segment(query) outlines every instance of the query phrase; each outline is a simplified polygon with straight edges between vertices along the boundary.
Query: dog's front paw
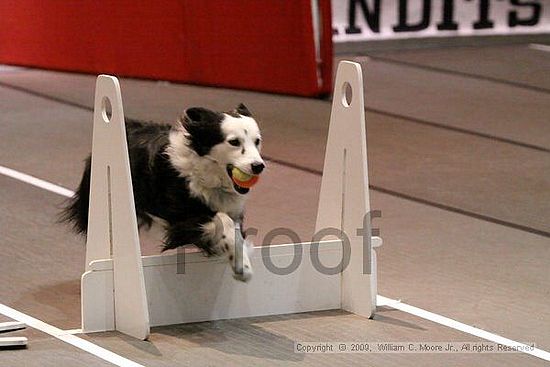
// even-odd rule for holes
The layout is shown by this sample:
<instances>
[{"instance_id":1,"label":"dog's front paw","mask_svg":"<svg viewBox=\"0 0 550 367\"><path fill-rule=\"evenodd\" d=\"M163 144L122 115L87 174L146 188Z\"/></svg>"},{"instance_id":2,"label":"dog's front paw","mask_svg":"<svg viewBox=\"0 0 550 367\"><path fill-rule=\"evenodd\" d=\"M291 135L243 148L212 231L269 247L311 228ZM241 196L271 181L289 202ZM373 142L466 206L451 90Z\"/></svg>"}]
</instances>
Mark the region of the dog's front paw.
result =
<instances>
[{"instance_id":1,"label":"dog's front paw","mask_svg":"<svg viewBox=\"0 0 550 367\"><path fill-rule=\"evenodd\" d=\"M234 279L245 282L249 281L251 278L253 273L252 268L249 257L246 252L243 252L242 264L237 261L237 259L230 257L230 263L234 274L233 275Z\"/></svg>"},{"instance_id":2,"label":"dog's front paw","mask_svg":"<svg viewBox=\"0 0 550 367\"><path fill-rule=\"evenodd\" d=\"M246 240L241 240L238 246L241 248L236 248L235 253L229 255L229 262L233 271L233 278L234 278L243 282L248 282L252 277L252 265L250 259L253 249L253 244Z\"/></svg>"},{"instance_id":3,"label":"dog's front paw","mask_svg":"<svg viewBox=\"0 0 550 367\"><path fill-rule=\"evenodd\" d=\"M244 250L248 256L250 258L251 258L254 252L254 244L250 241L248 239L244 239L244 245L243 243Z\"/></svg>"},{"instance_id":4,"label":"dog's front paw","mask_svg":"<svg viewBox=\"0 0 550 367\"><path fill-rule=\"evenodd\" d=\"M248 282L252 277L253 273L251 269L249 269L243 268L243 269L242 273L236 273L236 271L233 275L233 278L239 281L246 282Z\"/></svg>"}]
</instances>

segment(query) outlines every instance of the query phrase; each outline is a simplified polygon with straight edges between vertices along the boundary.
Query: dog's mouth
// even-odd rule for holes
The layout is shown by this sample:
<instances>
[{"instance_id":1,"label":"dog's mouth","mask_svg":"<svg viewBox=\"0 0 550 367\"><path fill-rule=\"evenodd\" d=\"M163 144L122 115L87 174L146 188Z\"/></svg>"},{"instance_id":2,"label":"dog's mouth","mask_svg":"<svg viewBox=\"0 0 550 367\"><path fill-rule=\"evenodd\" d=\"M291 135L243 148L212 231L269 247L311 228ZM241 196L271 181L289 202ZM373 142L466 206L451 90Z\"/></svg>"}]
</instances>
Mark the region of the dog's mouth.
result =
<instances>
[{"instance_id":1,"label":"dog's mouth","mask_svg":"<svg viewBox=\"0 0 550 367\"><path fill-rule=\"evenodd\" d=\"M258 180L260 176L249 174L232 165L227 165L226 169L229 176L233 184L234 189L240 194L244 195L248 193L250 189Z\"/></svg>"}]
</instances>

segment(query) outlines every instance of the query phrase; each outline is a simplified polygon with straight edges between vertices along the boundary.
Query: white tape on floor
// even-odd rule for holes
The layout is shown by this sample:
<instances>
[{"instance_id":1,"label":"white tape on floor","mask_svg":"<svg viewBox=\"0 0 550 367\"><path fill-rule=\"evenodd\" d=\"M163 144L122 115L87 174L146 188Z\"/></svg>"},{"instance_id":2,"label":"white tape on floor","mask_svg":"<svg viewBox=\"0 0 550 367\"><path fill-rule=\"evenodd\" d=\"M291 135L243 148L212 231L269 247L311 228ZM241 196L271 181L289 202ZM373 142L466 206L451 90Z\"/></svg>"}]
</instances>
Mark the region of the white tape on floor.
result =
<instances>
[{"instance_id":1,"label":"white tape on floor","mask_svg":"<svg viewBox=\"0 0 550 367\"><path fill-rule=\"evenodd\" d=\"M530 43L529 48L540 51L549 52L550 52L550 45L540 44L531 44Z\"/></svg>"},{"instance_id":2,"label":"white tape on floor","mask_svg":"<svg viewBox=\"0 0 550 367\"><path fill-rule=\"evenodd\" d=\"M70 334L63 330L55 327L35 318L18 311L0 303L0 313L10 318L24 323L28 326L50 335L62 341L102 359L115 365L123 367L145 367L137 363L112 352L97 345L74 335Z\"/></svg>"},{"instance_id":3,"label":"white tape on floor","mask_svg":"<svg viewBox=\"0 0 550 367\"><path fill-rule=\"evenodd\" d=\"M0 165L0 174L16 179L51 192L67 197L72 197L74 194L74 192L70 190L65 188L43 180L30 175L25 174L9 168Z\"/></svg>"},{"instance_id":4,"label":"white tape on floor","mask_svg":"<svg viewBox=\"0 0 550 367\"><path fill-rule=\"evenodd\" d=\"M377 306L387 306L416 316L439 324L492 342L505 345L511 347L518 347L523 352L550 362L550 353L546 351L537 348L533 348L533 350L526 350L527 345L486 331L428 311L403 303L398 300L395 300L378 295L377 298Z\"/></svg>"},{"instance_id":5,"label":"white tape on floor","mask_svg":"<svg viewBox=\"0 0 550 367\"><path fill-rule=\"evenodd\" d=\"M25 322L29 326L45 332L57 338L110 362L120 366L140 366L140 365L115 354L107 350L85 340L79 338L63 330L54 327L1 304L0 305L0 313L18 321ZM443 316L379 295L377 297L377 306L387 306L462 332L490 341L512 347L525 347L525 344L491 333ZM70 197L74 195L74 192L68 189L37 178L2 166L0 166L0 173L13 178L58 194L63 196ZM550 362L550 353L541 349L535 348L532 350L526 350L522 349L522 352ZM113 361L118 361L124 364L113 363ZM114 358L112 362L105 358ZM34 321L30 322L26 319Z\"/></svg>"},{"instance_id":6,"label":"white tape on floor","mask_svg":"<svg viewBox=\"0 0 550 367\"><path fill-rule=\"evenodd\" d=\"M26 68L15 66L0 64L0 73L9 73L25 71L26 69Z\"/></svg>"}]
</instances>

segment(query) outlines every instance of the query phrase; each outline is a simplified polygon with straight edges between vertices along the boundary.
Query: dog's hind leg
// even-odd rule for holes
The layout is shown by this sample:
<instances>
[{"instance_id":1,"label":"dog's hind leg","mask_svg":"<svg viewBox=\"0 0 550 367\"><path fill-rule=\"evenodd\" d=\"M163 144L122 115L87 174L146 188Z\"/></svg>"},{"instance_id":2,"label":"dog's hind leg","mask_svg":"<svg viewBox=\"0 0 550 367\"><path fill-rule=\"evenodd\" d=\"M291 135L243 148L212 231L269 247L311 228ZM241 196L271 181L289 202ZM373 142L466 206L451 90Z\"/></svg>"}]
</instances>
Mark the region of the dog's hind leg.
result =
<instances>
[{"instance_id":1,"label":"dog's hind leg","mask_svg":"<svg viewBox=\"0 0 550 367\"><path fill-rule=\"evenodd\" d=\"M240 226L233 221L228 215L222 212L218 212L211 221L202 226L204 236L214 247L212 252L219 253L225 253L230 264L233 270L235 279L246 282L251 279L253 273L250 258L253 247L251 243L243 239L241 232Z\"/></svg>"}]
</instances>

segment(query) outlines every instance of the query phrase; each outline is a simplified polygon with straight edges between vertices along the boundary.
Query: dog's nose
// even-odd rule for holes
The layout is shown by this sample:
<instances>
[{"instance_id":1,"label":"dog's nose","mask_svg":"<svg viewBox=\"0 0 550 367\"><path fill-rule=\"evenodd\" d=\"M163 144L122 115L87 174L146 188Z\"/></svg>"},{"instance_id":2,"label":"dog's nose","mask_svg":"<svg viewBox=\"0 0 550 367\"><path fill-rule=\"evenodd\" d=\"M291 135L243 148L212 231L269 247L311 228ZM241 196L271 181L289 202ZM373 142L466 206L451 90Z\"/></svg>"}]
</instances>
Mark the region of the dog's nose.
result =
<instances>
[{"instance_id":1,"label":"dog's nose","mask_svg":"<svg viewBox=\"0 0 550 367\"><path fill-rule=\"evenodd\" d=\"M251 166L252 172L255 174L259 174L262 172L265 167L266 166L262 163L254 162L256 163L252 163Z\"/></svg>"}]
</instances>

